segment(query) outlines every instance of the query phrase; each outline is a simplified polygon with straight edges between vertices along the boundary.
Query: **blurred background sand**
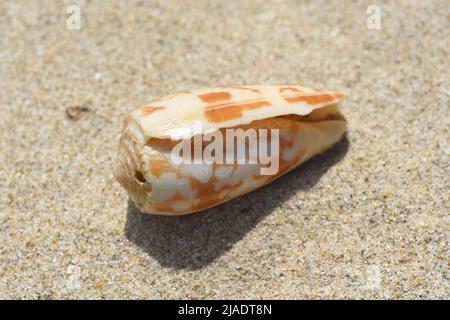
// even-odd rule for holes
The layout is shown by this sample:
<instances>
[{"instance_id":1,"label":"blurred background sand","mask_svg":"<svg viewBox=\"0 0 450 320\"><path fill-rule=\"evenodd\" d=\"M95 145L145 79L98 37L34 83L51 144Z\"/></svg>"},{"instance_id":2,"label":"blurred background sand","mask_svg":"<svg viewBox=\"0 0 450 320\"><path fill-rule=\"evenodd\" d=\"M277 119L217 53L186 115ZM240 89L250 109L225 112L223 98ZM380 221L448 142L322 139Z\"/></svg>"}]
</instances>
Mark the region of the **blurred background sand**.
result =
<instances>
[{"instance_id":1,"label":"blurred background sand","mask_svg":"<svg viewBox=\"0 0 450 320\"><path fill-rule=\"evenodd\" d=\"M449 40L450 20L449 1L378 1L381 12L381 30L369 30L366 24L368 1L165 1L22 1L0 2L0 298L432 298L449 298L450 287L449 132ZM232 84L297 84L347 93L343 110L350 124L347 137L332 149L270 185L231 202L199 214L177 218L142 215L129 203L125 192L111 176L123 115L156 97L181 90ZM78 31L66 28L67 8L71 3L80 5L82 25ZM91 108L76 121L67 118L65 108L85 104Z\"/></svg>"}]
</instances>

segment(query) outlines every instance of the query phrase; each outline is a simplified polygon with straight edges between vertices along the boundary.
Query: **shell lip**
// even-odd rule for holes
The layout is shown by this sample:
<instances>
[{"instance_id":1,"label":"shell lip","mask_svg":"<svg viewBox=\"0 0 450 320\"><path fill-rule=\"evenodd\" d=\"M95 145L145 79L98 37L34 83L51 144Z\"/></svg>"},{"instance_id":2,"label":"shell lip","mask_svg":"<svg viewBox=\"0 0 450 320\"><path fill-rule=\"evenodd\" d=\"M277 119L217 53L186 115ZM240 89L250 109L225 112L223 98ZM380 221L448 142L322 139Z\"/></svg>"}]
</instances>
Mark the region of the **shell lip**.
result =
<instances>
[{"instance_id":1,"label":"shell lip","mask_svg":"<svg viewBox=\"0 0 450 320\"><path fill-rule=\"evenodd\" d=\"M339 104L345 99L345 94L337 91L323 91L295 85L269 86L241 86L213 88L183 92L158 99L132 113L131 118L141 127L146 139L155 138L178 140L182 138L188 138L198 133L206 134L219 129L249 124L253 121L290 114L305 115L331 104ZM201 124L201 132L192 132L199 123ZM221 113L233 115L222 117ZM224 95L225 91L230 94ZM205 96L209 98L202 100Z\"/></svg>"}]
</instances>

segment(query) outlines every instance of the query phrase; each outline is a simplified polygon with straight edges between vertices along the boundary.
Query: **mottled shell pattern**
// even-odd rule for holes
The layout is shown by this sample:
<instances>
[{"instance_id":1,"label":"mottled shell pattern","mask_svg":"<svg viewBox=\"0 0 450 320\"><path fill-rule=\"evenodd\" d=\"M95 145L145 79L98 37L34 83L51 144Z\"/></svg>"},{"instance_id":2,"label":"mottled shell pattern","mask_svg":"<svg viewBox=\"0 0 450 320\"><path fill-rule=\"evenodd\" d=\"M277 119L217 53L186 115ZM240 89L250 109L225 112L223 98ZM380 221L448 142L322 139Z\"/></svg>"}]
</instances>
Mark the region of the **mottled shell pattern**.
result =
<instances>
[{"instance_id":1,"label":"mottled shell pattern","mask_svg":"<svg viewBox=\"0 0 450 320\"><path fill-rule=\"evenodd\" d=\"M147 213L170 215L179 215L200 211L227 201L261 187L338 142L346 131L346 121L337 108L344 98L342 93L321 91L299 86L233 86L182 92L159 99L132 112L126 119L119 146L118 158L114 172L115 177L126 190L139 209ZM275 175L267 176L259 174L260 164L176 164L171 160L170 153L175 142L192 138L193 127L201 123L201 135L228 128L279 129L280 150L279 159L279 170Z\"/></svg>"}]
</instances>

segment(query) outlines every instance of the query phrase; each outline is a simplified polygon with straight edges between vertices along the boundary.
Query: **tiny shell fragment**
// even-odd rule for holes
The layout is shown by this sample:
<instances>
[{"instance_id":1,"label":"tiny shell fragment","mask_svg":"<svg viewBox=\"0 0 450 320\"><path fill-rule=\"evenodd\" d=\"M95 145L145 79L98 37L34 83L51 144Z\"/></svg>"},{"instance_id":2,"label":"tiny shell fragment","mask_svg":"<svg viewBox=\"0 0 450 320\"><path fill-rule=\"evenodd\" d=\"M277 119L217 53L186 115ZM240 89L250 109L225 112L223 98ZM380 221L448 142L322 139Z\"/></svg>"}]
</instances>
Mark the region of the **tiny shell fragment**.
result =
<instances>
[{"instance_id":1,"label":"tiny shell fragment","mask_svg":"<svg viewBox=\"0 0 450 320\"><path fill-rule=\"evenodd\" d=\"M66 108L66 113L69 118L73 120L78 120L82 113L88 111L89 111L89 109L88 105L84 104L80 106L73 106Z\"/></svg>"}]
</instances>

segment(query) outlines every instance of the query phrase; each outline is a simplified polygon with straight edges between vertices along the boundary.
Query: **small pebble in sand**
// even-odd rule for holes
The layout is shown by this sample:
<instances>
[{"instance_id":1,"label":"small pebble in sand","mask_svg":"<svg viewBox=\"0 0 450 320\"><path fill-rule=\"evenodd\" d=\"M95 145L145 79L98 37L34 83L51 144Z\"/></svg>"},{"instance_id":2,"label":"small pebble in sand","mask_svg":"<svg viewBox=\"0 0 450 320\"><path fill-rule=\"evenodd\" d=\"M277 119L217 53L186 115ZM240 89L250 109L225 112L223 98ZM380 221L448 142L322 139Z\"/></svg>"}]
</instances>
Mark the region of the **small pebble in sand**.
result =
<instances>
[{"instance_id":1,"label":"small pebble in sand","mask_svg":"<svg viewBox=\"0 0 450 320\"><path fill-rule=\"evenodd\" d=\"M66 108L66 113L69 118L73 120L78 120L83 112L86 112L90 110L88 105L86 104L84 104L80 106L73 106Z\"/></svg>"}]
</instances>

